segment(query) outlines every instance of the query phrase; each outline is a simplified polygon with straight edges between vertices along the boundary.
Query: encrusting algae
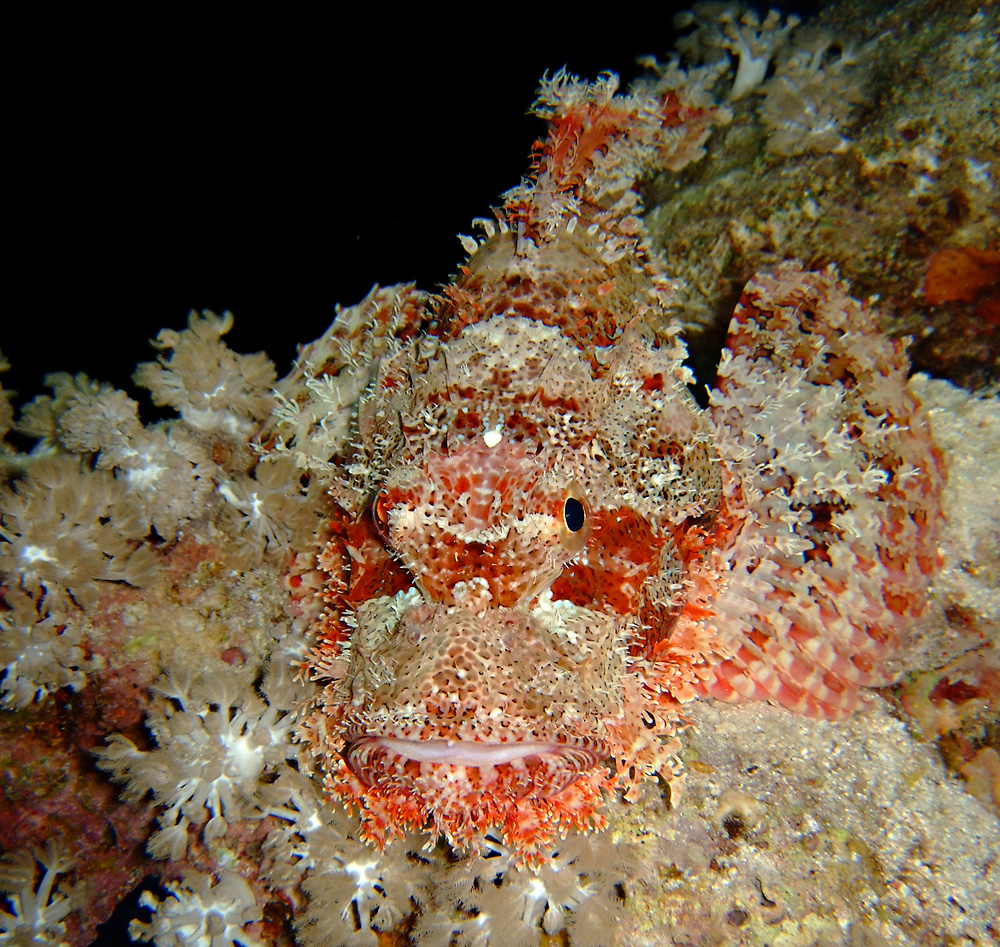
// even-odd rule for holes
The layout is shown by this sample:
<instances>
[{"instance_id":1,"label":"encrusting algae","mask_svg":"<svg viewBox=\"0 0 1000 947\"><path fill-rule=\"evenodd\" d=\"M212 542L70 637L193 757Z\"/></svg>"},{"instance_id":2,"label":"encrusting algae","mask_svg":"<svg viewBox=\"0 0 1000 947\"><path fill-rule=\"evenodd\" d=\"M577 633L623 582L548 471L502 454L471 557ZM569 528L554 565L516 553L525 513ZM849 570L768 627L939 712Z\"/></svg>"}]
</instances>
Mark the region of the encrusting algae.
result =
<instances>
[{"instance_id":1,"label":"encrusting algae","mask_svg":"<svg viewBox=\"0 0 1000 947\"><path fill-rule=\"evenodd\" d=\"M562 934L574 945L658 944L710 930L803 943L916 943L912 898L942 903L924 912L928 930L989 944L1000 827L889 714L884 690L914 672L954 674L995 658L1000 609L976 564L997 548L995 447L1000 430L996 393L975 396L946 382L910 376L905 342L889 337L874 300L854 299L832 256L773 260L743 285L704 405L696 401L684 332L700 344L697 273L665 262L644 222L642 190L654 177L729 159L744 127L771 134L761 160L810 162L851 155L850 116L873 92L858 69L876 49L734 4L696 3L682 53L624 94L611 74L589 84L562 72L543 80L535 111L549 126L531 155L530 175L464 243L468 256L453 283L434 297L409 284L375 289L307 346L282 380L264 354L237 355L222 341L234 318L192 313L187 329L160 332L157 357L133 376L173 417L144 425L129 395L83 376L50 375L52 394L31 401L15 424L8 397L0 398L0 423L38 440L33 453L6 448L0 508L0 646L8 783L0 942L83 943L145 872L159 872L164 887L142 893L131 936L157 944L304 944L524 945ZM44 790L28 761L60 745L50 708L70 708L76 741L103 773L75 757L56 788ZM988 724L964 735L959 765L982 801L993 760ZM979 674L975 695L948 680L921 693L987 699L997 675ZM881 827L863 804L912 787ZM753 255L745 224L725 222L733 254ZM910 681L900 704L919 721L930 719ZM954 834L947 852L933 840L934 821L946 814ZM996 283L983 284L950 300L977 306ZM932 852L945 872L924 871L915 851Z\"/></svg>"}]
</instances>

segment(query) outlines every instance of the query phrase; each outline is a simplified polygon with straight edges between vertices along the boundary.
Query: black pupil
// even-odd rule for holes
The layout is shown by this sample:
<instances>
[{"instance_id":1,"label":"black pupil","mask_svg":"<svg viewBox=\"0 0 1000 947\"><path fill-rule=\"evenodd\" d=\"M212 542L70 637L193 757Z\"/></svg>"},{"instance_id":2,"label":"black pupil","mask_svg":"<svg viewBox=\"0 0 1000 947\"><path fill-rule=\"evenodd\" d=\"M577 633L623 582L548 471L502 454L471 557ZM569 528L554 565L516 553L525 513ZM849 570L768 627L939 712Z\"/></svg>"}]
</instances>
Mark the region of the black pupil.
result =
<instances>
[{"instance_id":1,"label":"black pupil","mask_svg":"<svg viewBox=\"0 0 1000 947\"><path fill-rule=\"evenodd\" d=\"M564 509L564 518L567 528L574 533L583 528L585 516L583 504L575 498L570 497L566 499Z\"/></svg>"}]
</instances>

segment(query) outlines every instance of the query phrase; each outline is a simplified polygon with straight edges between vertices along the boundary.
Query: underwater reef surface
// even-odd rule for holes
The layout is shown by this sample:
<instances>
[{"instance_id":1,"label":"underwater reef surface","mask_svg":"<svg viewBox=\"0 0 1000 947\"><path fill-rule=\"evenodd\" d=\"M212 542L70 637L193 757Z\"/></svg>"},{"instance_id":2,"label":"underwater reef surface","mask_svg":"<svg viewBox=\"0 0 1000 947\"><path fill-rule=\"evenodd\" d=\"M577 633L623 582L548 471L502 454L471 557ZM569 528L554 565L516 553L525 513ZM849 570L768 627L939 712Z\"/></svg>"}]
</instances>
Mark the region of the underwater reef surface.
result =
<instances>
[{"instance_id":1,"label":"underwater reef surface","mask_svg":"<svg viewBox=\"0 0 1000 947\"><path fill-rule=\"evenodd\" d=\"M0 390L0 749L3 759L0 943L89 944L118 906L136 939L169 944L851 944L996 943L1000 882L1000 464L999 13L994 5L837 3L810 21L726 3L700 3L679 17L678 59L651 63L630 92L556 76L535 108L550 124L526 180L472 239L457 281L435 301L413 286L386 287L346 310L282 378L265 354L239 355L224 343L234 318L205 313L161 332L133 379L162 411L154 422L127 393L81 375L59 375L18 413ZM524 719L538 752L515 758L482 755L485 720ZM469 698L459 757L427 704L445 680ZM707 409L687 394L682 337L710 394ZM469 533L475 503L460 477L489 486L491 513ZM486 688L463 677L488 650ZM529 661L566 672L514 680ZM423 558L454 543L477 558ZM536 478L529 457L557 458ZM454 384L456 364L482 383ZM499 654L475 630L496 628Z\"/></svg>"}]
</instances>

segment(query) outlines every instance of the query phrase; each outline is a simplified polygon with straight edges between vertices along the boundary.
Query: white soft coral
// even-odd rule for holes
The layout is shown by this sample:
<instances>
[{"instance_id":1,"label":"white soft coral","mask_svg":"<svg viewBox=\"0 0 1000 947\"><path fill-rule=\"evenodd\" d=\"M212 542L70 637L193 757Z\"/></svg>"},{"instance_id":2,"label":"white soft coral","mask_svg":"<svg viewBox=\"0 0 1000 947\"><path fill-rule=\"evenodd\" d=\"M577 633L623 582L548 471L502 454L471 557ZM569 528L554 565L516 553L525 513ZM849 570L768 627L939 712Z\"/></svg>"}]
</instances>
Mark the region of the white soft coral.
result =
<instances>
[{"instance_id":1,"label":"white soft coral","mask_svg":"<svg viewBox=\"0 0 1000 947\"><path fill-rule=\"evenodd\" d=\"M618 887L630 874L634 860L631 848L616 846L605 834L587 835L572 833L537 866L518 866L515 852L505 844L498 832L482 838L482 854L442 863L428 907L417 916L411 935L415 941L435 947L537 947L543 932L551 936L568 929L574 946L595 947L612 942L621 911Z\"/></svg>"},{"instance_id":2,"label":"white soft coral","mask_svg":"<svg viewBox=\"0 0 1000 947\"><path fill-rule=\"evenodd\" d=\"M195 518L203 512L214 485L217 468L209 459L207 451L187 431L181 423L162 428L145 430L128 445L128 450L113 461L138 509L137 514L161 536L167 539L175 538L184 521Z\"/></svg>"},{"instance_id":3,"label":"white soft coral","mask_svg":"<svg viewBox=\"0 0 1000 947\"><path fill-rule=\"evenodd\" d=\"M273 698L275 691L265 679L263 700L246 676L227 671L192 680L184 671L170 673L157 689L165 701L150 713L146 722L158 745L154 750L142 750L121 734L111 735L107 748L97 753L99 763L116 781L127 783L124 798L136 802L152 791L155 802L167 806L159 817L161 829L150 838L149 850L156 857L182 858L187 847L188 827L204 825L203 838L207 844L221 838L235 821L259 815L261 779L297 754L289 736L292 725L291 703Z\"/></svg>"},{"instance_id":4,"label":"white soft coral","mask_svg":"<svg viewBox=\"0 0 1000 947\"><path fill-rule=\"evenodd\" d=\"M5 855L0 861L0 887L10 911L0 909L0 945L63 945L66 932L65 919L77 905L78 899L74 892L65 893L53 890L58 875L67 871L72 863L60 846L50 841L42 852L32 854L24 851ZM36 863L41 865L43 871L39 880Z\"/></svg>"},{"instance_id":5,"label":"white soft coral","mask_svg":"<svg viewBox=\"0 0 1000 947\"><path fill-rule=\"evenodd\" d=\"M863 53L835 42L828 36L817 32L808 44L794 50L779 67L775 75L764 87L765 98L760 110L762 123L769 129L768 151L781 155L794 155L809 151L817 153L840 153L850 145L843 132L855 107L864 104L863 71L856 68Z\"/></svg>"},{"instance_id":6,"label":"white soft coral","mask_svg":"<svg viewBox=\"0 0 1000 947\"><path fill-rule=\"evenodd\" d=\"M290 456L261 460L250 476L240 475L230 480L222 479L217 491L226 502L223 515L235 529L237 535L248 540L241 550L238 562L256 562L263 553L289 549L307 544L319 523L315 513L317 486L307 492L301 485L302 472Z\"/></svg>"},{"instance_id":7,"label":"white soft coral","mask_svg":"<svg viewBox=\"0 0 1000 947\"><path fill-rule=\"evenodd\" d=\"M61 443L71 451L93 455L96 468L115 471L117 481L123 483L137 518L146 532L152 525L163 538L174 539L183 521L200 516L213 489L217 468L211 461L207 450L182 423L164 424L145 429L138 418L138 404L121 391L104 387L98 391L78 391L68 398L66 410L58 417L57 426Z\"/></svg>"},{"instance_id":8,"label":"white soft coral","mask_svg":"<svg viewBox=\"0 0 1000 947\"><path fill-rule=\"evenodd\" d=\"M97 602L101 581L122 581L139 587L148 583L153 575L157 560L149 548L138 543L144 531L129 510L123 486L107 471L91 470L75 456L53 456L32 463L26 477L16 482L14 487L0 491L0 573L33 596L43 595L45 609L71 610L76 604L86 609Z\"/></svg>"},{"instance_id":9,"label":"white soft coral","mask_svg":"<svg viewBox=\"0 0 1000 947\"><path fill-rule=\"evenodd\" d=\"M713 63L731 53L737 60L736 74L728 98L734 101L743 97L759 86L765 79L769 65L776 52L787 42L789 33L802 21L792 14L783 23L779 12L771 9L762 22L757 12L738 3L708 1L695 4L692 10L680 13L675 18L675 27L682 28L697 24L697 31L677 41L677 46L690 60Z\"/></svg>"},{"instance_id":10,"label":"white soft coral","mask_svg":"<svg viewBox=\"0 0 1000 947\"><path fill-rule=\"evenodd\" d=\"M250 436L256 423L268 417L274 404L270 390L276 377L274 366L263 353L244 355L233 352L220 340L233 326L233 315L227 312L220 317L210 312L199 315L192 311L186 331L162 330L154 343L159 349L172 352L170 356L160 355L159 362L141 363L134 376L135 382L151 391L155 403L174 407L192 428L241 436Z\"/></svg>"},{"instance_id":11,"label":"white soft coral","mask_svg":"<svg viewBox=\"0 0 1000 947\"><path fill-rule=\"evenodd\" d=\"M377 931L391 930L427 900L432 874L415 850L415 840L395 840L381 852L357 839L359 824L356 816L350 816L341 808L325 805L322 787L304 775L287 768L272 785L263 787L262 794L269 802L263 811L278 820L264 844L265 859L262 870L268 881L293 897L297 885L308 894L309 905L296 924L303 943L359 945L375 945Z\"/></svg>"},{"instance_id":12,"label":"white soft coral","mask_svg":"<svg viewBox=\"0 0 1000 947\"><path fill-rule=\"evenodd\" d=\"M180 881L166 884L169 896L161 900L146 891L141 895L139 905L154 912L148 924L134 919L128 931L133 939L150 940L158 947L263 947L262 942L245 928L260 921L263 914L248 883L234 872L220 872L217 883L211 875L187 870Z\"/></svg>"},{"instance_id":13,"label":"white soft coral","mask_svg":"<svg viewBox=\"0 0 1000 947\"><path fill-rule=\"evenodd\" d=\"M0 705L6 709L20 710L35 701L41 701L50 693L65 686L79 691L86 683L86 671L93 669L98 661L87 657L83 647L86 621L79 617L71 621L62 615L40 613L38 600L17 589L9 589L4 596L0 612L0 668L4 673L0 688Z\"/></svg>"}]
</instances>

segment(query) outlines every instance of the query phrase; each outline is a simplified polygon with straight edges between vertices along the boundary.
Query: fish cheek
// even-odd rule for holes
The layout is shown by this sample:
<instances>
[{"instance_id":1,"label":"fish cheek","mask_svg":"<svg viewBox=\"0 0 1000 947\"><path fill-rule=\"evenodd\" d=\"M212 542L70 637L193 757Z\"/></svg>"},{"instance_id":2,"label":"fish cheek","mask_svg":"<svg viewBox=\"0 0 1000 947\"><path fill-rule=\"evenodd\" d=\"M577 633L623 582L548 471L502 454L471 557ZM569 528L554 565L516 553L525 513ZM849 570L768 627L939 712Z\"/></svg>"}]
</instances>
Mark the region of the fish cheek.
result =
<instances>
[{"instance_id":1,"label":"fish cheek","mask_svg":"<svg viewBox=\"0 0 1000 947\"><path fill-rule=\"evenodd\" d=\"M551 585L553 598L567 600L576 605L622 617L638 615L642 604L644 583L660 572L662 552L669 540L657 537L651 526L644 518L627 508L593 511L593 532L584 550L565 566L561 574Z\"/></svg>"}]
</instances>

